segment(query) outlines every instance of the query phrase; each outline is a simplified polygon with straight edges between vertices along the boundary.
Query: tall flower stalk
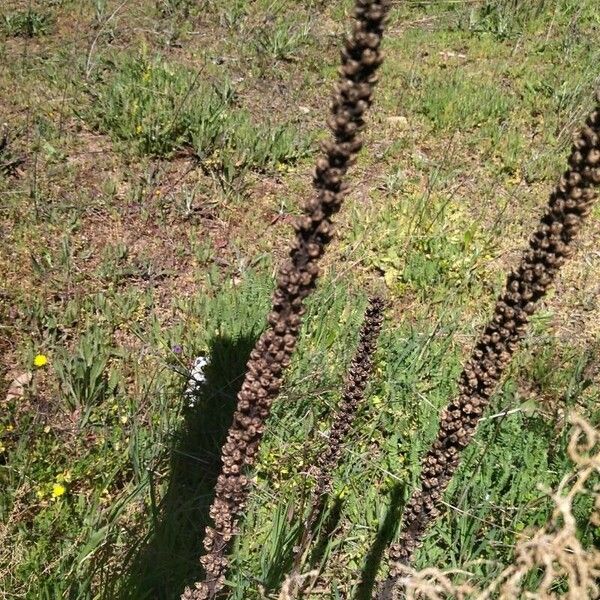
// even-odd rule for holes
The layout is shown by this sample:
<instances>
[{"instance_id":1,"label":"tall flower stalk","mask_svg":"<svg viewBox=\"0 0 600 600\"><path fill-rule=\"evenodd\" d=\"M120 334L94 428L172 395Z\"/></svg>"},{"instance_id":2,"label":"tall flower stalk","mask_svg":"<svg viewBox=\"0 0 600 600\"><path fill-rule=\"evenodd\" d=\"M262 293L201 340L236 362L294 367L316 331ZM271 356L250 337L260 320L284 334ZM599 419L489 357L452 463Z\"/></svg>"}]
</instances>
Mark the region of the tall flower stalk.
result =
<instances>
[{"instance_id":1,"label":"tall flower stalk","mask_svg":"<svg viewBox=\"0 0 600 600\"><path fill-rule=\"evenodd\" d=\"M359 336L359 342L354 356L348 369L341 401L334 418L328 438L328 444L323 453L317 458L317 469L316 484L314 492L315 506L330 490L333 471L337 466L342 452L342 446L354 422L359 405L363 401L366 388L373 369L373 358L377 345L377 341L382 328L384 303L380 297L372 297L369 302ZM309 520L308 524L310 529L314 523Z\"/></svg>"},{"instance_id":2,"label":"tall flower stalk","mask_svg":"<svg viewBox=\"0 0 600 600\"><path fill-rule=\"evenodd\" d=\"M379 591L379 598L391 598L397 585L400 574L399 565L409 564L429 524L439 515L442 496L459 463L460 453L472 439L481 416L527 328L529 318L535 311L537 302L544 296L562 265L572 252L573 242L595 198L594 187L600 184L600 92L597 97L597 106L576 138L569 160L569 167L552 193L546 210L517 269L509 274L504 292L497 301L492 318L486 327L460 377L458 397L443 411L438 436L424 458L419 489L413 493L404 511L401 538L389 548L390 576Z\"/></svg>"},{"instance_id":3,"label":"tall flower stalk","mask_svg":"<svg viewBox=\"0 0 600 600\"><path fill-rule=\"evenodd\" d=\"M382 328L384 303L380 297L371 297L369 302L359 336L358 346L346 374L342 398L336 410L326 447L317 460L315 477L316 483L312 496L311 508L305 523L301 539L296 550L294 563L290 574L286 580L293 585L294 580L299 578L301 562L314 536L314 526L324 507L327 496L330 490L333 473L341 458L343 445L354 422L358 409L364 398L365 391L373 369L373 358L377 345L377 341Z\"/></svg>"},{"instance_id":4,"label":"tall flower stalk","mask_svg":"<svg viewBox=\"0 0 600 600\"><path fill-rule=\"evenodd\" d=\"M268 316L268 326L251 353L244 382L238 395L237 408L222 451L222 471L217 480L214 500L209 512L214 524L206 529L204 541L205 555L200 559L205 571L205 580L195 584L195 589L186 589L181 598L203 600L216 597L224 588L226 571L228 567L227 548L236 531L238 518L244 509L249 492L250 481L245 472L254 463L273 401L281 388L284 369L288 366L297 338L304 309L303 302L313 289L319 272L318 262L333 234L332 217L340 208L348 187L342 180L363 144L359 135L364 126L364 114L372 103L373 89L377 81L376 71L382 61L380 49L384 21L388 7L388 0L356 0L354 29L343 50L339 84L331 105L331 116L327 122L333 133L333 140L323 143L323 154L318 158L313 179L316 195L306 203L303 214L295 224L296 235L288 258L280 268L271 311Z\"/></svg>"}]
</instances>

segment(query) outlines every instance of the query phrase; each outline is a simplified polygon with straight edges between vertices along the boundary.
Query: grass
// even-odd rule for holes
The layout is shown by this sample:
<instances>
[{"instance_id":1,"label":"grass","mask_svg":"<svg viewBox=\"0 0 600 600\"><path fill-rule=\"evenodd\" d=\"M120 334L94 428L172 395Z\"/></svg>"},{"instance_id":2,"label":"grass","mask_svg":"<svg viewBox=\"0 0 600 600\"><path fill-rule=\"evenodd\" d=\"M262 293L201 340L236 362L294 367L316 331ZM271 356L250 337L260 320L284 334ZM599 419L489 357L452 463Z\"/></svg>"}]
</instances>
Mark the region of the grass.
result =
<instances>
[{"instance_id":1,"label":"grass","mask_svg":"<svg viewBox=\"0 0 600 600\"><path fill-rule=\"evenodd\" d=\"M51 19L47 16L49 15L30 9L27 10L11 12L2 15L2 27L7 35L13 37L22 36L31 38L47 34L51 25Z\"/></svg>"},{"instance_id":2,"label":"grass","mask_svg":"<svg viewBox=\"0 0 600 600\"><path fill-rule=\"evenodd\" d=\"M118 57L102 66L90 86L91 104L89 111L82 116L97 130L127 144L139 153L157 157L168 157L185 150L191 151L207 171L218 173L226 183L230 183L247 169L266 169L293 163L307 154L308 143L300 139L293 127L284 125L271 126L267 123L255 126L248 111L236 105L234 89L229 81L207 83L201 69L195 72L160 59L151 59L143 55Z\"/></svg>"},{"instance_id":3,"label":"grass","mask_svg":"<svg viewBox=\"0 0 600 600\"><path fill-rule=\"evenodd\" d=\"M349 4L211 0L202 7L183 1L127 3L25 2L10 0L0 26L0 123L7 123L0 136L0 598L53 599L175 598L200 575L197 561L221 443L248 352L265 325L275 266L285 254L291 219L310 192L310 171L323 125ZM334 480L334 489L309 565L320 568L330 598L368 598L386 541L394 536L396 519L418 475L419 458L435 434L439 411L454 393L460 367L563 166L571 130L587 110L597 77L599 16L593 0L556 2L492 0L478 3L405 3L392 10L383 69L364 150L352 172L353 190L338 219L338 237L329 254L254 473L255 488L233 555L232 598L260 598L262 591L275 595L291 557L312 484L308 468L324 444L346 365L352 354L368 289L385 290L390 305L367 401ZM547 521L552 504L538 486L553 487L569 469L566 414L575 408L598 426L597 210L552 296L546 301L446 495L447 508L416 557L418 566L465 567L487 583L513 558L514 543ZM183 399L188 367L200 352L210 356L207 380L193 409ZM588 545L600 543L600 530L589 522L591 506L586 498L576 506L580 537ZM46 366L33 366L38 354L48 357Z\"/></svg>"},{"instance_id":4,"label":"grass","mask_svg":"<svg viewBox=\"0 0 600 600\"><path fill-rule=\"evenodd\" d=\"M283 20L276 20L274 24L267 26L260 30L255 41L255 49L257 54L268 60L275 61L289 61L298 60L298 52L302 46L310 41L310 23L298 24L294 23L290 23Z\"/></svg>"}]
</instances>

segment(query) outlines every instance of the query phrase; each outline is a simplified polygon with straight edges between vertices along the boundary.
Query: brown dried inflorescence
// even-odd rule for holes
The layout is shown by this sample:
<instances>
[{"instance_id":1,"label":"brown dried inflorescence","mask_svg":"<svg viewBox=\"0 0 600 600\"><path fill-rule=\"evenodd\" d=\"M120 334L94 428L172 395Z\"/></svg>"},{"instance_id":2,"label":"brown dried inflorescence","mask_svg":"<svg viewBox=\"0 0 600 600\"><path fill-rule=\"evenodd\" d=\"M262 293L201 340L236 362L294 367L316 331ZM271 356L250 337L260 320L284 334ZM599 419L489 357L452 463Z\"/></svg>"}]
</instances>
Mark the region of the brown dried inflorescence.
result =
<instances>
[{"instance_id":1,"label":"brown dried inflorescence","mask_svg":"<svg viewBox=\"0 0 600 600\"><path fill-rule=\"evenodd\" d=\"M293 568L284 585L289 586L289 582L299 579L300 562L312 539L314 524L322 510L331 485L332 475L340 460L343 444L353 424L359 405L363 401L366 388L373 369L373 358L377 345L377 341L382 328L384 303L380 297L372 297L369 301L359 336L359 342L354 356L348 368L341 401L336 411L328 438L327 446L317 459L316 472L316 482L310 511L306 521L303 534L297 549Z\"/></svg>"},{"instance_id":2,"label":"brown dried inflorescence","mask_svg":"<svg viewBox=\"0 0 600 600\"><path fill-rule=\"evenodd\" d=\"M513 600L517 598L535 598L539 600L556 600L558 588L566 591L560 597L566 600L579 600L585 598L600 598L600 548L585 545L580 539L581 529L573 513L574 504L580 497L595 498L595 505L590 515L590 523L597 526L600 522L600 490L593 480L600 474L600 430L595 429L581 417L573 414L570 419L573 425L568 448L568 456L574 464L574 470L566 474L551 496L555 506L549 521L540 529L522 538L517 542L512 562L482 588L467 570L458 568L447 571L432 568L416 571L410 567L399 565L403 572L400 581L406 600L438 600L443 597L459 600ZM535 592L529 588L530 576L535 573L538 584Z\"/></svg>"},{"instance_id":3,"label":"brown dried inflorescence","mask_svg":"<svg viewBox=\"0 0 600 600\"><path fill-rule=\"evenodd\" d=\"M365 390L373 368L372 360L377 344L383 321L383 315L384 301L378 297L372 297L369 302L359 337L359 343L348 370L341 402L336 412L328 439L328 444L323 453L319 455L317 462L317 474L314 494L315 504L326 494L330 491L332 473L339 462L342 450L342 445L352 426L359 406L363 399Z\"/></svg>"},{"instance_id":4,"label":"brown dried inflorescence","mask_svg":"<svg viewBox=\"0 0 600 600\"><path fill-rule=\"evenodd\" d=\"M318 261L332 235L332 216L339 210L348 187L341 181L362 145L359 134L364 125L363 117L372 102L373 88L377 80L376 71L382 60L380 45L387 8L387 0L356 0L354 30L342 53L341 80L331 106L331 116L328 122L335 139L322 145L324 153L317 161L313 182L318 194L305 205L304 214L295 223L296 235L288 260L280 267L271 311L268 316L269 326L250 355L246 376L238 396L238 403L233 422L222 450L222 470L215 487L215 498L209 512L215 526L207 528L204 543L206 554L200 559L206 574L204 581L185 591L182 598L205 599L214 597L224 588L224 575L228 565L226 549L236 530L236 522L245 505L250 485L244 470L254 462L272 403L281 388L283 370L288 366L297 338L304 309L303 302L313 289L319 271Z\"/></svg>"},{"instance_id":5,"label":"brown dried inflorescence","mask_svg":"<svg viewBox=\"0 0 600 600\"><path fill-rule=\"evenodd\" d=\"M442 412L440 429L437 438L423 460L420 489L414 492L405 509L401 539L390 548L391 575L382 589L381 597L394 586L399 570L395 565L408 564L429 523L438 516L442 494L458 466L460 453L473 437L477 425L504 370L525 333L529 317L535 310L537 301L544 296L560 268L572 251L572 244L595 196L594 186L600 184L600 93L597 108L588 118L585 126L576 138L569 160L570 166L551 195L548 207L517 269L508 276L506 288L496 304L493 316L482 335L461 375L459 383L459 396Z\"/></svg>"}]
</instances>

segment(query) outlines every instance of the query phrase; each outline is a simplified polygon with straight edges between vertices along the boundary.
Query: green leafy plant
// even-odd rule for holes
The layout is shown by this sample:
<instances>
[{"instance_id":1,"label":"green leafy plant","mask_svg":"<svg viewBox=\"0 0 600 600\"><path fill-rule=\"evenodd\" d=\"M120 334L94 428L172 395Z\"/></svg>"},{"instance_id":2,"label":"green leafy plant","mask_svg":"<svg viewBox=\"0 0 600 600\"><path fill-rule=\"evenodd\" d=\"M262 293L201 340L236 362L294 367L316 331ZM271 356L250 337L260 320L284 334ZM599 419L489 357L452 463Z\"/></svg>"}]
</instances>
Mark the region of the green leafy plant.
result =
<instances>
[{"instance_id":1,"label":"green leafy plant","mask_svg":"<svg viewBox=\"0 0 600 600\"><path fill-rule=\"evenodd\" d=\"M291 61L296 58L301 48L306 45L310 37L311 26L309 22L298 28L296 24L277 19L274 24L266 26L259 30L253 43L256 53L271 60Z\"/></svg>"},{"instance_id":2,"label":"green leafy plant","mask_svg":"<svg viewBox=\"0 0 600 600\"><path fill-rule=\"evenodd\" d=\"M453 288L458 299L461 293L475 294L483 272L485 263L492 250L491 238L459 208L451 206L448 198L442 197L434 190L412 194L408 189L402 195L396 193L384 201L375 223L358 220L354 235L365 237L364 262L382 272L387 287L399 293L413 293L423 298L439 297L441 302L448 293L448 288Z\"/></svg>"},{"instance_id":3,"label":"green leafy plant","mask_svg":"<svg viewBox=\"0 0 600 600\"><path fill-rule=\"evenodd\" d=\"M82 336L74 350L65 349L58 351L53 363L55 371L61 387L62 395L69 411L80 413L80 427L85 425L94 407L105 401L116 393L120 379L117 371L110 368L110 360L117 355L110 348L106 335L100 328L92 328Z\"/></svg>"},{"instance_id":4,"label":"green leafy plant","mask_svg":"<svg viewBox=\"0 0 600 600\"><path fill-rule=\"evenodd\" d=\"M47 34L51 26L52 21L49 15L38 12L30 8L26 11L4 14L2 17L2 27L8 36L12 36L35 37Z\"/></svg>"},{"instance_id":5,"label":"green leafy plant","mask_svg":"<svg viewBox=\"0 0 600 600\"><path fill-rule=\"evenodd\" d=\"M220 9L220 21L222 25L228 28L233 29L239 26L247 12L247 8L248 0L227 0Z\"/></svg>"},{"instance_id":6,"label":"green leafy plant","mask_svg":"<svg viewBox=\"0 0 600 600\"><path fill-rule=\"evenodd\" d=\"M232 87L226 81L220 85L207 85L201 79L201 73L195 74L178 66L173 66L159 59L150 59L143 55L117 58L114 62L105 65L105 69L97 74L96 83L90 90L94 103L88 116L96 127L111 134L117 139L131 141L139 153L163 156L186 147L192 147L201 156L210 156L224 128L222 122L226 117L226 110L231 107L234 95Z\"/></svg>"},{"instance_id":7,"label":"green leafy plant","mask_svg":"<svg viewBox=\"0 0 600 600\"><path fill-rule=\"evenodd\" d=\"M114 139L128 142L140 154L169 157L180 151L193 152L208 171L220 173L228 183L247 169L263 169L294 161L307 154L309 143L300 140L295 129L288 124L272 125L255 125L247 111L236 106L235 90L227 79L219 83L208 83L202 70L195 72L177 65L172 65L161 59L150 59L143 54L133 57L119 57L97 74L95 84L89 88L94 103L85 115L95 127L112 135Z\"/></svg>"}]
</instances>

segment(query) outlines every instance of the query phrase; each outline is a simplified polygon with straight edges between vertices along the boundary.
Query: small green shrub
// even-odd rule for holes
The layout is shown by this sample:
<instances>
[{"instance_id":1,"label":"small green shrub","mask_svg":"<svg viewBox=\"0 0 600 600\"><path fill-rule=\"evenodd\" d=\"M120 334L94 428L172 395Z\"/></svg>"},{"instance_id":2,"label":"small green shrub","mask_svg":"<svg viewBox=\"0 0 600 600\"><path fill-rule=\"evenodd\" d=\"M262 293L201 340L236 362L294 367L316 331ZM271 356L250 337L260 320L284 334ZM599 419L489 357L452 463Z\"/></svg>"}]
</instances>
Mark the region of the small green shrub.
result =
<instances>
[{"instance_id":1,"label":"small green shrub","mask_svg":"<svg viewBox=\"0 0 600 600\"><path fill-rule=\"evenodd\" d=\"M260 29L253 44L257 54L272 60L276 60L291 61L296 57L302 47L307 44L310 37L311 26L308 22L299 27L294 23L290 23L283 20L278 20L273 25Z\"/></svg>"},{"instance_id":2,"label":"small green shrub","mask_svg":"<svg viewBox=\"0 0 600 600\"><path fill-rule=\"evenodd\" d=\"M218 87L195 81L192 73L179 67L169 65L160 59L151 60L141 55L136 57L125 57L106 64L103 72L99 73L94 87L90 89L94 102L89 117L97 128L112 135L116 139L130 141L139 153L162 156L167 155L182 147L193 145L199 153L213 146L223 129L221 124L225 110L232 104L233 91L227 82Z\"/></svg>"}]
</instances>

